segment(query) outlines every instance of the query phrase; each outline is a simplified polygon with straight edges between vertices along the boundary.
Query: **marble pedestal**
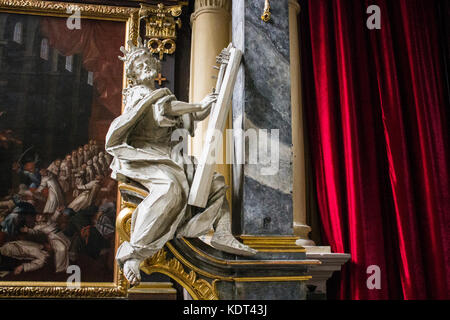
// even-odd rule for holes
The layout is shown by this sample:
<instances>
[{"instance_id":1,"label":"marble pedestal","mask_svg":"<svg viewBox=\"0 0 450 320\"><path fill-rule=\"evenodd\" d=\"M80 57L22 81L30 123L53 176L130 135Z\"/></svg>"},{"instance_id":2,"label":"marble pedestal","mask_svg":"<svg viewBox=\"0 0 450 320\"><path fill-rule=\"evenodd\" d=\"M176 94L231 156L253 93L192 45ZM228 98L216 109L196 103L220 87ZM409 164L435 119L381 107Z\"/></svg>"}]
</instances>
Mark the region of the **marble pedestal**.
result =
<instances>
[{"instance_id":1,"label":"marble pedestal","mask_svg":"<svg viewBox=\"0 0 450 320\"><path fill-rule=\"evenodd\" d=\"M306 257L309 259L314 259L319 260L322 264L311 266L307 274L312 278L305 282L312 296L319 297L325 299L327 294L326 285L327 280L330 279L334 272L339 272L343 264L350 260L351 255L346 253L332 253L330 246L311 246L309 247L305 247L306 251Z\"/></svg>"}]
</instances>

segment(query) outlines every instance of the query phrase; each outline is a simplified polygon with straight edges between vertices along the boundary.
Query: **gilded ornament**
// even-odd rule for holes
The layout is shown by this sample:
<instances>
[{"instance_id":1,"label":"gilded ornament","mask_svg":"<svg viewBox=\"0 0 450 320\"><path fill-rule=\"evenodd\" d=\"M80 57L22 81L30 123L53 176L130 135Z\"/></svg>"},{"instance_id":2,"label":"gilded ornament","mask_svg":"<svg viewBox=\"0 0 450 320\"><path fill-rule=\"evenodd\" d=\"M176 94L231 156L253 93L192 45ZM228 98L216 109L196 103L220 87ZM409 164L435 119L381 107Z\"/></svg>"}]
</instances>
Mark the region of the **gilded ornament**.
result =
<instances>
[{"instance_id":1,"label":"gilded ornament","mask_svg":"<svg viewBox=\"0 0 450 320\"><path fill-rule=\"evenodd\" d=\"M177 29L181 28L181 20L178 18L182 12L183 3L172 6L166 6L161 3L156 6L141 4L141 7L139 11L139 19L145 21L145 38L148 39L148 47L152 53L157 53L162 61L164 54L172 54L175 52L176 48L175 40L177 36Z\"/></svg>"},{"instance_id":2,"label":"gilded ornament","mask_svg":"<svg viewBox=\"0 0 450 320\"><path fill-rule=\"evenodd\" d=\"M270 21L271 17L270 6L269 0L265 0L264 12L263 13L261 17L261 19L265 22L266 22Z\"/></svg>"}]
</instances>

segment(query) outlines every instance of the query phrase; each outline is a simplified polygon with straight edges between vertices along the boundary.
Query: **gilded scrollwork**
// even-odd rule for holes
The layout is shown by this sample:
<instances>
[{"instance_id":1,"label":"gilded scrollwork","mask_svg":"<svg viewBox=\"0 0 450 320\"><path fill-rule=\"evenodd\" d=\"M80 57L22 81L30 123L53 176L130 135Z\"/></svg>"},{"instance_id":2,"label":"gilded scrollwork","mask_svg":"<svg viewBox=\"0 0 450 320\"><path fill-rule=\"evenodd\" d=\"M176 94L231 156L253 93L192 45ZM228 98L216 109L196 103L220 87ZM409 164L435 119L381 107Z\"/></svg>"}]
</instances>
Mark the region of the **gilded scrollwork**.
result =
<instances>
[{"instance_id":1,"label":"gilded scrollwork","mask_svg":"<svg viewBox=\"0 0 450 320\"><path fill-rule=\"evenodd\" d=\"M118 280L114 283L98 283L94 284L86 283L82 284L79 288L70 287L64 283L39 283L39 284L31 282L24 284L14 285L14 282L10 283L0 283L0 297L3 298L123 298L127 296L128 284L125 278L119 269L117 276Z\"/></svg>"},{"instance_id":2,"label":"gilded scrollwork","mask_svg":"<svg viewBox=\"0 0 450 320\"><path fill-rule=\"evenodd\" d=\"M264 11L261 17L261 19L265 22L266 22L270 21L271 17L270 7L270 3L269 0L265 0Z\"/></svg>"},{"instance_id":3,"label":"gilded scrollwork","mask_svg":"<svg viewBox=\"0 0 450 320\"><path fill-rule=\"evenodd\" d=\"M204 279L198 278L196 273L192 269L189 273L185 271L183 264L175 258L167 259L167 252L164 248L159 251L151 258L145 260L141 267L142 270L148 274L159 272L167 275L182 285L191 295L194 299L203 300L219 300L215 284L218 280L214 280L210 283Z\"/></svg>"},{"instance_id":4,"label":"gilded scrollwork","mask_svg":"<svg viewBox=\"0 0 450 320\"><path fill-rule=\"evenodd\" d=\"M29 285L31 286L4 286L0 287L0 296L4 298L14 297L17 298L28 298L26 297L35 298L116 298L125 297L127 293L127 286L118 286L113 288L91 287L85 287L74 289L69 287L59 286L45 287L43 286L39 287Z\"/></svg>"},{"instance_id":5,"label":"gilded scrollwork","mask_svg":"<svg viewBox=\"0 0 450 320\"><path fill-rule=\"evenodd\" d=\"M164 274L172 278L183 286L191 295L194 299L203 300L217 300L218 296L215 284L218 280L214 280L210 283L204 279L198 278L197 273L192 270L188 273L185 270L184 266L176 257L169 259L167 257L167 252L165 249L161 249L152 257L144 261L141 265L141 270L149 274L157 272ZM122 209L118 216L116 225L121 241L125 240L129 240L130 237L132 212L134 211L134 207L122 200ZM138 190L123 184L118 188L132 190Z\"/></svg>"},{"instance_id":6,"label":"gilded scrollwork","mask_svg":"<svg viewBox=\"0 0 450 320\"><path fill-rule=\"evenodd\" d=\"M176 49L176 45L175 40L177 36L177 29L181 28L181 20L179 17L182 12L183 3L171 6L166 6L161 3L155 6L141 4L141 7L139 11L139 19L145 21L145 38L148 39L148 47L152 53L156 53L159 54L159 60L163 59L164 54L173 54Z\"/></svg>"}]
</instances>

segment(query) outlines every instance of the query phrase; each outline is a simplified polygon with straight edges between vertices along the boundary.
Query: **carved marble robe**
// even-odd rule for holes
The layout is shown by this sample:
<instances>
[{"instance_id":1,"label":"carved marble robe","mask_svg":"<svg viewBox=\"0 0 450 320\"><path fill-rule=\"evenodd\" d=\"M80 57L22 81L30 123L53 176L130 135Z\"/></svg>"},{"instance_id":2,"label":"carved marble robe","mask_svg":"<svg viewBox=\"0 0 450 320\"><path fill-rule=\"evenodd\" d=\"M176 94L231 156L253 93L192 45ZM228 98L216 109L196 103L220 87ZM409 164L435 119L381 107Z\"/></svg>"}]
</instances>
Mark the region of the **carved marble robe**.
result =
<instances>
[{"instance_id":1,"label":"carved marble robe","mask_svg":"<svg viewBox=\"0 0 450 320\"><path fill-rule=\"evenodd\" d=\"M187 156L183 158L178 152L172 152L174 145L179 141L171 142L171 135L174 129L183 128L183 120L185 116L176 117L166 114L171 102L177 99L167 88L155 90L149 94L143 87L137 86L124 91L125 108L124 113L113 121L106 136L106 151L114 157L110 167L112 171L112 178L125 182L127 177L145 186L149 191L149 195L141 202L132 215L130 242L125 242L119 247L116 258L120 265L128 259L137 259L142 260L151 256L163 247L165 243L176 236L197 237L206 233L212 228L217 216L224 210L227 203L225 199L226 187L223 176L216 174L213 179L209 202L204 210L191 219L191 207L186 205L190 187L188 178L193 179L194 167Z\"/></svg>"}]
</instances>

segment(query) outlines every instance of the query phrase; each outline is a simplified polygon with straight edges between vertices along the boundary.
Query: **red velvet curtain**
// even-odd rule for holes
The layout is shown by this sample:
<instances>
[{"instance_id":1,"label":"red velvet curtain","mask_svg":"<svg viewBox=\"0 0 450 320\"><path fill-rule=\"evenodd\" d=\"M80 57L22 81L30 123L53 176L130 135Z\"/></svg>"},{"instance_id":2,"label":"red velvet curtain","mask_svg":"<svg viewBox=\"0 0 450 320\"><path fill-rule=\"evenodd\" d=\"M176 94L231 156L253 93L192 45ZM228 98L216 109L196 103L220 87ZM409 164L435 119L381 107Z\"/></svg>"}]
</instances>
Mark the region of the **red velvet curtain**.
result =
<instances>
[{"instance_id":1,"label":"red velvet curtain","mask_svg":"<svg viewBox=\"0 0 450 320\"><path fill-rule=\"evenodd\" d=\"M302 3L301 32L306 122L319 212L323 228L324 242L331 245L333 252L349 253L353 256L341 273L337 297L343 299L447 299L449 287L449 214L450 210L448 113L449 103L445 85L445 72L440 45L439 33L438 1L428 0L351 0L310 0ZM365 24L369 16L366 12L368 5L378 5L381 10L381 30L369 30ZM367 267L377 265L381 272L381 289L368 289L367 284Z\"/></svg>"}]
</instances>

